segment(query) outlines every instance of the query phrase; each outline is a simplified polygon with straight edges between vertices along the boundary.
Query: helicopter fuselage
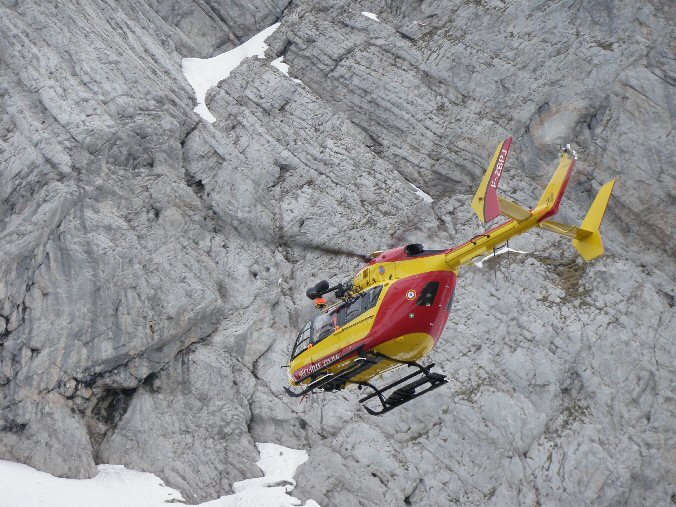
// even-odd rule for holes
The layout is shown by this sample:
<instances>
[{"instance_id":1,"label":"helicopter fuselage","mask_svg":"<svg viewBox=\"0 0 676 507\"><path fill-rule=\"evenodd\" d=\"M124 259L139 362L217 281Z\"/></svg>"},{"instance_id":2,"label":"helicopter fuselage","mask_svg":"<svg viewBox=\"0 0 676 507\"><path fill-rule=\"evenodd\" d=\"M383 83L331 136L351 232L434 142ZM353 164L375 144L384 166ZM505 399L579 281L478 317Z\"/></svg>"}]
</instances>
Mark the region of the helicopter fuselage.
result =
<instances>
[{"instance_id":1,"label":"helicopter fuselage","mask_svg":"<svg viewBox=\"0 0 676 507\"><path fill-rule=\"evenodd\" d=\"M334 364L329 370L341 371L347 362L352 361L351 353L359 351L374 351L400 361L416 361L428 353L438 341L448 318L457 275L446 266L443 255L438 254L425 259L425 266L434 261L439 269L430 270L421 267L420 272L403 278L397 278L395 274L397 267L402 261L392 262L383 269L384 264L373 264L363 271L362 277L368 276L370 283L359 293L345 302L328 309L325 314L332 317L334 331L300 352L290 363L291 382L295 385L311 381L314 373L342 357L350 358ZM379 288L378 299L372 307L361 303L362 311L354 311L354 317L341 325L341 312L358 303L360 296ZM382 362L352 378L352 382L362 382L397 365L390 362Z\"/></svg>"},{"instance_id":2,"label":"helicopter fuselage","mask_svg":"<svg viewBox=\"0 0 676 507\"><path fill-rule=\"evenodd\" d=\"M288 369L291 386L302 386L300 392L284 388L291 397L300 397L317 390L336 391L353 384L371 391L359 400L370 414L383 414L441 386L448 381L445 375L431 370L434 365L422 366L418 361L430 352L440 338L449 316L459 269L478 257L507 243L509 239L536 227L572 239L573 246L587 262L603 254L604 249L599 230L615 183L613 179L600 188L580 227L550 220L556 215L576 161L576 154L569 145L562 149L558 167L534 209L526 209L515 202L497 195L497 188L511 142L511 137L499 145L471 204L481 222L488 223L500 216L508 217L507 221L474 237L462 245L445 250L426 251L417 244L374 253L372 260L357 273L352 282L331 287L325 280L307 290L306 295L320 305L326 302L321 295L333 292L342 300L313 318L303 327L296 340ZM371 379L388 370L404 364L415 371L383 387L376 387ZM371 400L379 400L380 409L370 408L365 404Z\"/></svg>"}]
</instances>

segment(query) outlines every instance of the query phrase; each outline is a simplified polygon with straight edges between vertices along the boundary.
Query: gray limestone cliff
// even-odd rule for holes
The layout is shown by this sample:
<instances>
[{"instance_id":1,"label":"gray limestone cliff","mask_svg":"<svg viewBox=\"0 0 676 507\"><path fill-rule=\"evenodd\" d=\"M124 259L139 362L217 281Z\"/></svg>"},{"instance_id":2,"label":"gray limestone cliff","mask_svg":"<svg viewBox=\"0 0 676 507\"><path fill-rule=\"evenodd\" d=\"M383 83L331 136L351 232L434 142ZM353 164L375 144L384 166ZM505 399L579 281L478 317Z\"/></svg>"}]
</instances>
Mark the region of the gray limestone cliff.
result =
<instances>
[{"instance_id":1,"label":"gray limestone cliff","mask_svg":"<svg viewBox=\"0 0 676 507\"><path fill-rule=\"evenodd\" d=\"M676 75L673 3L572 0L534 3L490 1L258 1L124 2L74 0L57 3L3 0L0 11L0 458L20 461L59 476L91 478L97 463L114 463L156 473L194 502L229 493L231 482L257 474L255 441L269 441L310 451L310 460L298 470L296 496L316 499L321 505L668 505L676 502L676 349L674 333L676 141L673 127ZM303 291L319 279L344 280L361 266L358 259L309 247L365 252L418 241L432 248L462 242L482 231L468 204L497 142L513 134L512 154L503 178L504 193L526 205L534 204L554 168L558 145L569 141L581 155L560 212L563 220L579 222L602 182L620 176L603 228L606 256L585 264L566 240L535 232L518 238L510 246L530 253L502 255L461 272L451 318L432 358L451 379L450 384L381 418L370 417L358 406L354 392L318 394L301 403L284 395L288 357L298 327L313 313ZM206 96L216 122L209 124L194 113L195 97L180 68L183 57L209 57L234 47L278 20L264 59L248 59ZM287 77L269 63L281 55L291 68ZM435 198L431 205L419 198L411 183ZM378 22L360 12L376 12Z\"/></svg>"}]
</instances>

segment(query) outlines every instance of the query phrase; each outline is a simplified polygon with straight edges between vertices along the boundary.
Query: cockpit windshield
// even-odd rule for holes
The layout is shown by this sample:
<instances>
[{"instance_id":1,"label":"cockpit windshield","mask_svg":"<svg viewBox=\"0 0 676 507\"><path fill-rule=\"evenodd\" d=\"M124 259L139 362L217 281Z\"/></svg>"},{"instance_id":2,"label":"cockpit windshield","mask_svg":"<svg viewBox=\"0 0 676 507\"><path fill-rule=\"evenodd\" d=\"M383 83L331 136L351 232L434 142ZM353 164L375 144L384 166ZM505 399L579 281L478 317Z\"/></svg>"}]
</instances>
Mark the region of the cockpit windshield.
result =
<instances>
[{"instance_id":1,"label":"cockpit windshield","mask_svg":"<svg viewBox=\"0 0 676 507\"><path fill-rule=\"evenodd\" d=\"M354 297L348 300L339 306L332 308L328 312L319 314L305 324L302 329L297 338L292 355L292 359L308 348L309 344L316 344L332 334L339 328L344 326L352 321L367 311L375 307L381 294L382 286L377 286Z\"/></svg>"},{"instance_id":2,"label":"cockpit windshield","mask_svg":"<svg viewBox=\"0 0 676 507\"><path fill-rule=\"evenodd\" d=\"M336 310L329 313L323 313L318 315L312 319L312 342L313 344L321 340L335 331L336 323Z\"/></svg>"}]
</instances>

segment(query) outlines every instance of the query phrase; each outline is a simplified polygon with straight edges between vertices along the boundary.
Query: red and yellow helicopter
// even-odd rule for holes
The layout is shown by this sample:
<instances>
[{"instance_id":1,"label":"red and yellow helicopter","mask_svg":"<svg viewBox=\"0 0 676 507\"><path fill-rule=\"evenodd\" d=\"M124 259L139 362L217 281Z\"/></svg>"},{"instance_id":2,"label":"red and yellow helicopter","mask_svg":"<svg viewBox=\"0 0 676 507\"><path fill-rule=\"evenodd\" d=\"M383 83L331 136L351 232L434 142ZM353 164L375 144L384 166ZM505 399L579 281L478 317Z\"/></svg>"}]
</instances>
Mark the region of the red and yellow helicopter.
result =
<instances>
[{"instance_id":1,"label":"red and yellow helicopter","mask_svg":"<svg viewBox=\"0 0 676 507\"><path fill-rule=\"evenodd\" d=\"M333 292L339 302L328 307L305 324L296 339L288 368L291 385L302 389L296 392L285 386L288 395L299 397L316 390L337 391L353 385L371 391L359 400L371 415L383 414L446 383L445 375L431 371L433 364L423 366L417 362L428 354L439 340L449 316L459 269L483 254L534 227L572 238L574 247L587 262L601 255L604 250L599 230L614 186L615 179L602 186L580 227L554 221L577 158L569 145L562 149L559 165L537 205L529 210L496 194L512 140L511 136L499 145L472 201L472 206L481 221L486 223L502 215L509 220L458 246L443 250L425 250L419 243L373 253L370 262L358 272L352 281L331 287L325 280L307 290L306 295L321 307L327 303L323 295ZM372 378L404 364L416 370L381 389L372 384ZM378 409L372 409L364 403L375 398L381 403Z\"/></svg>"}]
</instances>

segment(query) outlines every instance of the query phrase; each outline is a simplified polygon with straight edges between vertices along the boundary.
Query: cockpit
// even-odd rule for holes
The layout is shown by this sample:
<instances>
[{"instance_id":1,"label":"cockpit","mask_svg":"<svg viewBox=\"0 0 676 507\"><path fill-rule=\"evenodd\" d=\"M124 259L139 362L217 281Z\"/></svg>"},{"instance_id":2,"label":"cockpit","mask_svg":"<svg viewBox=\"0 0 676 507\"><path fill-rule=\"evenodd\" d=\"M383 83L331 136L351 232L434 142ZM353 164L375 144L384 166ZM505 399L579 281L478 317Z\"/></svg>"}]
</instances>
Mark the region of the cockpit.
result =
<instances>
[{"instance_id":1,"label":"cockpit","mask_svg":"<svg viewBox=\"0 0 676 507\"><path fill-rule=\"evenodd\" d=\"M318 314L304 325L297 338L293 349L292 360L311 345L315 345L326 338L364 313L376 306L382 289L382 284L363 292L339 305L331 308L326 312Z\"/></svg>"}]
</instances>

